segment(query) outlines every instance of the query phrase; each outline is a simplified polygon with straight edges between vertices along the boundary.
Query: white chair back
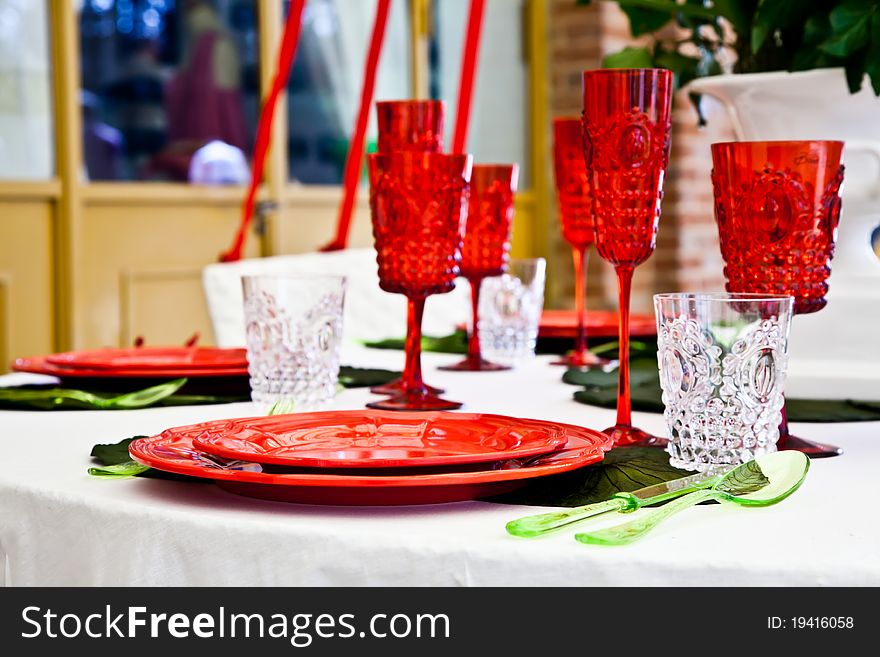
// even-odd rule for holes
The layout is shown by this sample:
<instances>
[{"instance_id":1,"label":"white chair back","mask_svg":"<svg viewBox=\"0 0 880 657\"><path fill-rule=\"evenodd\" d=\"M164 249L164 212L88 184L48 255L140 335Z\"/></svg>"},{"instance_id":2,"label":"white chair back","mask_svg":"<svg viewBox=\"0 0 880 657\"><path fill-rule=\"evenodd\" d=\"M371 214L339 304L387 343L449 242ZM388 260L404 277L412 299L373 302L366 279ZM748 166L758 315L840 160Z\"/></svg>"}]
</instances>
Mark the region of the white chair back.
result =
<instances>
[{"instance_id":1,"label":"white chair back","mask_svg":"<svg viewBox=\"0 0 880 657\"><path fill-rule=\"evenodd\" d=\"M346 340L378 340L405 336L406 327L406 301L402 295L384 292L379 286L375 251L371 249L349 249L341 251L324 253L310 253L243 260L231 263L218 263L207 266L203 273L203 285L217 345L223 347L240 347L245 345L245 326L243 308L241 277L245 275L293 275L320 274L345 276L347 280L343 331ZM434 295L427 300L422 331L428 335L446 335L454 331L456 327L467 322L469 314L469 291L467 283L459 278L455 289L448 294Z\"/></svg>"}]
</instances>

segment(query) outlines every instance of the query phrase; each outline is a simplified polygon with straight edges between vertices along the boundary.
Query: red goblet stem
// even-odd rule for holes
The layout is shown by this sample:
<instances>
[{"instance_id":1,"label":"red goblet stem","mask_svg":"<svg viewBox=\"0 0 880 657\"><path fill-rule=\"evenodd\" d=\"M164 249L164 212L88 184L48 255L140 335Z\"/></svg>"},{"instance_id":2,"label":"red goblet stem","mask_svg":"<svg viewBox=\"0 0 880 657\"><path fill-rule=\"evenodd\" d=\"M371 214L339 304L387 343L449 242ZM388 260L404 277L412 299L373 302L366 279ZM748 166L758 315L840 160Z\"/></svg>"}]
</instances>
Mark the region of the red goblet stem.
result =
<instances>
[{"instance_id":1,"label":"red goblet stem","mask_svg":"<svg viewBox=\"0 0 880 657\"><path fill-rule=\"evenodd\" d=\"M418 391L424 388L422 377L420 355L421 357L421 327L425 300L424 296L416 298L408 298L407 335L405 348L406 352L406 358L403 376L404 391Z\"/></svg>"},{"instance_id":2,"label":"red goblet stem","mask_svg":"<svg viewBox=\"0 0 880 657\"><path fill-rule=\"evenodd\" d=\"M619 374L617 412L617 426L631 426L630 375L629 348L630 300L633 266L618 266L616 272L618 277L619 299Z\"/></svg>"},{"instance_id":3,"label":"red goblet stem","mask_svg":"<svg viewBox=\"0 0 880 657\"><path fill-rule=\"evenodd\" d=\"M574 264L575 278L575 296L577 320L577 338L575 348L575 354L579 359L583 361L587 347L587 340L585 318L585 270L587 254L585 246L574 247L572 252Z\"/></svg>"},{"instance_id":4,"label":"red goblet stem","mask_svg":"<svg viewBox=\"0 0 880 657\"><path fill-rule=\"evenodd\" d=\"M482 277L468 278L471 288L472 316L472 327L468 345L468 360L475 364L479 364L482 360L478 327L479 298L482 281Z\"/></svg>"}]
</instances>

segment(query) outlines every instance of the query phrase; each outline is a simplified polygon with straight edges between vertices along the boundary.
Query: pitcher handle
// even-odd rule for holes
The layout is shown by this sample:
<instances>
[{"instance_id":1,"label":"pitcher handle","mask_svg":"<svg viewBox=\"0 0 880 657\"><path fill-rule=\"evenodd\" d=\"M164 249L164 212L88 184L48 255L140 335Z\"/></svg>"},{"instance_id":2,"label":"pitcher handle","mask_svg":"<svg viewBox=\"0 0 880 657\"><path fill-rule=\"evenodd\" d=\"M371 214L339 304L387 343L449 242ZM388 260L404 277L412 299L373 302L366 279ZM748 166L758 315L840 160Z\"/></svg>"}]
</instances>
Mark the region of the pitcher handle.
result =
<instances>
[{"instance_id":1,"label":"pitcher handle","mask_svg":"<svg viewBox=\"0 0 880 657\"><path fill-rule=\"evenodd\" d=\"M880 169L880 141L864 140L853 140L847 139L845 142L845 152L855 152L866 153L873 156L877 162L878 168L877 167L878 174L877 179L872 186L872 193L870 196L871 200L880 199Z\"/></svg>"}]
</instances>

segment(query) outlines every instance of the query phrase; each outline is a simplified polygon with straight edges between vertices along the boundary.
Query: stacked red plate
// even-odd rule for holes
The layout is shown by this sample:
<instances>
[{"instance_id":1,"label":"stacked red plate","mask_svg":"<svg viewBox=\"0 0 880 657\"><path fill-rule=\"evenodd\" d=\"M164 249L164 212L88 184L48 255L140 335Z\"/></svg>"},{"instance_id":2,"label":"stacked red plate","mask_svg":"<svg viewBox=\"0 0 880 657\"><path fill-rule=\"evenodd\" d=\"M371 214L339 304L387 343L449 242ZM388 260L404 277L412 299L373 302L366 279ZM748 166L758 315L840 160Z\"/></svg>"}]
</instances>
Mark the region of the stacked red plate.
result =
<instances>
[{"instance_id":1,"label":"stacked red plate","mask_svg":"<svg viewBox=\"0 0 880 657\"><path fill-rule=\"evenodd\" d=\"M539 323L538 334L539 338L557 338L574 340L577 336L577 316L575 310L544 310ZM592 338L605 337L618 337L618 313L610 311L591 310L586 313L585 320L587 335ZM630 335L634 337L647 337L656 335L656 324L653 314L631 314L630 321Z\"/></svg>"},{"instance_id":2,"label":"stacked red plate","mask_svg":"<svg viewBox=\"0 0 880 657\"><path fill-rule=\"evenodd\" d=\"M154 437L132 441L129 454L138 462L163 471L215 480L224 489L246 496L289 502L343 505L392 505L437 503L476 499L510 492L534 478L573 470L601 460L612 444L608 436L597 431L561 423L484 414L434 412L405 414L367 409L351 411L332 411L217 421L170 429Z\"/></svg>"},{"instance_id":3,"label":"stacked red plate","mask_svg":"<svg viewBox=\"0 0 880 657\"><path fill-rule=\"evenodd\" d=\"M248 388L248 367L245 349L234 349L182 346L178 347L149 347L115 348L68 352L33 358L20 358L13 362L13 370L56 376L62 380L75 380L76 384L119 389L148 385L157 381L184 377L197 380L205 387L210 383L213 387L246 392Z\"/></svg>"}]
</instances>

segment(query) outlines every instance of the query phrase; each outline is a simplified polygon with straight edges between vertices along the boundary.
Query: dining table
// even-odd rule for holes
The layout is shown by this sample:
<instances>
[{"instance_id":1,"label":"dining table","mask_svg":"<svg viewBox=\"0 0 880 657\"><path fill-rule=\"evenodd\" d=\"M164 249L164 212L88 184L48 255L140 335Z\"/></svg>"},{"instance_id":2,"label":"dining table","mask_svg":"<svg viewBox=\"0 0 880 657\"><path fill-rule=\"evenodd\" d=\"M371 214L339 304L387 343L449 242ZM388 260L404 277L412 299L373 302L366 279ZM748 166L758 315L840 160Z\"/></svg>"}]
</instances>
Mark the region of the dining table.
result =
<instances>
[{"instance_id":1,"label":"dining table","mask_svg":"<svg viewBox=\"0 0 880 657\"><path fill-rule=\"evenodd\" d=\"M783 503L765 508L745 508L727 504L702 505L672 517L639 542L619 547L584 545L573 540L576 527L531 540L507 535L505 522L552 508L484 501L408 506L318 506L259 500L233 495L212 484L139 477L108 478L89 475L91 447L186 424L259 414L251 402L208 405L158 407L135 410L0 410L0 583L8 586L605 586L880 585L880 524L874 503L880 458L880 422L792 423L797 436L842 446L843 456L813 460L803 487ZM437 369L461 358L455 354L424 353L424 367L432 383L447 389L447 397L465 402L462 410L558 421L598 429L614 424L615 411L574 402L574 387L561 381L561 369L550 365L553 356L538 356L504 372L456 372ZM352 366L401 368L404 353L366 348L354 343L343 345L342 362ZM359 409L377 397L364 388L341 389L331 409ZM666 432L662 414L635 412L634 423L658 435ZM0 377L3 387L42 380L36 375L12 374ZM578 527L605 527L632 516L595 517ZM792 378L787 394L828 394L828 389L808 389Z\"/></svg>"}]
</instances>

